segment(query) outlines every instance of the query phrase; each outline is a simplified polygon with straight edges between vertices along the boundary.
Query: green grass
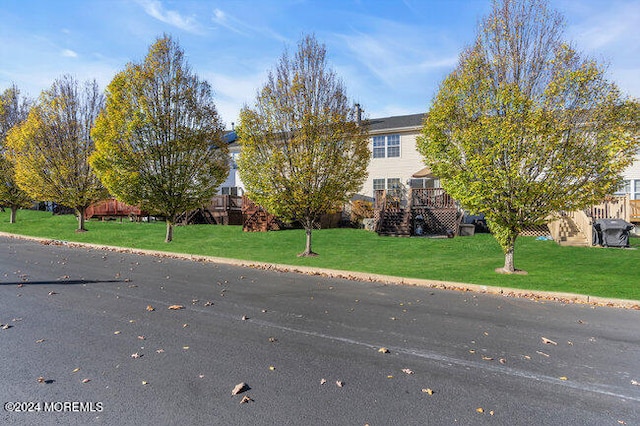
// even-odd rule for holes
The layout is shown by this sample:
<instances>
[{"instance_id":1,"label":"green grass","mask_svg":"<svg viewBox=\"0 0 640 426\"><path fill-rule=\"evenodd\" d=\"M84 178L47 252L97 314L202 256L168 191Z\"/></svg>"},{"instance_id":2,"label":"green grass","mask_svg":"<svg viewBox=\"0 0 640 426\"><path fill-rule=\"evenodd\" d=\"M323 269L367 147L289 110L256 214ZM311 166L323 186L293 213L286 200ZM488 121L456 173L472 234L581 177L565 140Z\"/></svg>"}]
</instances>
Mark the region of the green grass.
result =
<instances>
[{"instance_id":1,"label":"green grass","mask_svg":"<svg viewBox=\"0 0 640 426\"><path fill-rule=\"evenodd\" d=\"M294 265L300 265L417 278L422 278L533 290L556 291L625 299L640 300L640 238L631 238L632 249L560 247L554 241L539 241L532 237L518 238L515 255L516 266L529 272L524 276L495 274L494 269L503 265L503 255L496 241L488 234L444 239L379 237L375 233L353 229L331 229L315 231L313 235L313 249L321 255L311 258L299 258L295 255L304 249L304 231L296 230L262 233L244 233L239 226L192 225L176 227L173 242L169 244L164 243L165 223L132 223L127 221L87 222L88 233L75 233L76 222L73 216L53 216L49 213L19 210L16 224L8 224L9 211L0 214L0 231L62 240L185 253Z\"/></svg>"}]
</instances>

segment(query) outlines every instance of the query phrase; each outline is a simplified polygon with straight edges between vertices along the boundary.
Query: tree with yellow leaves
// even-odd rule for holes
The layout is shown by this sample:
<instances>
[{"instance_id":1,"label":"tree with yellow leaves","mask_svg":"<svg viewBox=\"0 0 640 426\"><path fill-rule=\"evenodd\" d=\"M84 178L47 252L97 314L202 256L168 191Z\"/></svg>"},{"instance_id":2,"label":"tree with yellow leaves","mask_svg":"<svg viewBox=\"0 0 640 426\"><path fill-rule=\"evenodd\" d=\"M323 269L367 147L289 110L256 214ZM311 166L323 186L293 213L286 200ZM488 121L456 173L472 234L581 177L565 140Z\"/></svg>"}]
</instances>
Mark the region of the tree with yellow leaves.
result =
<instances>
[{"instance_id":1,"label":"tree with yellow leaves","mask_svg":"<svg viewBox=\"0 0 640 426\"><path fill-rule=\"evenodd\" d=\"M319 44L313 36L307 36L299 44L297 54L292 58L285 52L275 70L269 74L267 84L258 92L254 108L246 107L241 111L241 122L238 129L241 151L238 163L241 178L246 188L248 197L282 219L301 222L306 232L306 247L301 256L314 255L311 242L313 229L321 214L335 211L343 205L351 195L360 189L365 179L370 156L366 127L358 121L359 110L349 103L343 84L327 66L325 46Z\"/></svg>"},{"instance_id":2,"label":"tree with yellow leaves","mask_svg":"<svg viewBox=\"0 0 640 426\"><path fill-rule=\"evenodd\" d=\"M67 75L56 80L49 90L43 91L38 100L31 109L25 121L12 128L6 139L7 157L15 166L15 181L33 200L50 201L75 209L78 219L78 232L86 231L85 224L85 214L87 206L105 197L107 193L88 163L88 158L95 147L90 132L98 113L103 106L104 98L95 81L86 83L81 87L73 77Z\"/></svg>"},{"instance_id":3,"label":"tree with yellow leaves","mask_svg":"<svg viewBox=\"0 0 640 426\"><path fill-rule=\"evenodd\" d=\"M599 202L619 188L622 171L630 164L637 149L640 109L637 101L623 97L616 86L605 78L605 70L593 60L581 58L579 53L562 40L563 17L549 8L547 0L494 0L492 12L482 21L475 43L461 54L458 66L442 83L424 124L423 135L417 146L435 175L440 176L443 187L469 211L485 214L492 232L504 251L505 263L497 272L515 273L514 250L517 237L528 226L546 224L557 212L578 210Z\"/></svg>"}]
</instances>

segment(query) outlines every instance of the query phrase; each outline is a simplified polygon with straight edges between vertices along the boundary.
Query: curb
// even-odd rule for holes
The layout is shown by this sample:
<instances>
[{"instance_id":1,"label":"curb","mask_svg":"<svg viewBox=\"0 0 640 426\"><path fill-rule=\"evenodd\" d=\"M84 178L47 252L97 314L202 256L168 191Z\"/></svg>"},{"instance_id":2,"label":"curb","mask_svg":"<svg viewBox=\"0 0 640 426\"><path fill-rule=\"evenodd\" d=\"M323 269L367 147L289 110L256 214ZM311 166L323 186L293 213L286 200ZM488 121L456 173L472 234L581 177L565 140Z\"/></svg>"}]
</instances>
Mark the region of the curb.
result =
<instances>
[{"instance_id":1,"label":"curb","mask_svg":"<svg viewBox=\"0 0 640 426\"><path fill-rule=\"evenodd\" d=\"M640 301L634 300L609 298L569 293L526 290L495 286L394 276L361 272L337 270L332 269L269 263L210 256L186 254L144 249L127 248L89 243L72 242L0 232L0 237L37 241L46 245L63 245L71 247L80 247L134 254L187 260L283 272L289 272L366 282L373 282L391 285L404 285L487 294L501 295L506 297L523 298L534 300L547 300L570 304L583 304L640 310Z\"/></svg>"}]
</instances>

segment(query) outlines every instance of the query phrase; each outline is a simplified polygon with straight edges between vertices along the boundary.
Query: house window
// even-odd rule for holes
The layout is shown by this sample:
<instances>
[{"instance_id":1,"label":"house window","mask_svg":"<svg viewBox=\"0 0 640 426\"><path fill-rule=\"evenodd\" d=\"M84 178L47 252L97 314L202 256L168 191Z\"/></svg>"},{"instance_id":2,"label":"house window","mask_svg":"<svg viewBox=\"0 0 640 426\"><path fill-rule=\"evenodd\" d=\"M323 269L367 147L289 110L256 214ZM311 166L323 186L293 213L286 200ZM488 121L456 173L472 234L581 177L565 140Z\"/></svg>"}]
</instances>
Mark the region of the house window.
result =
<instances>
[{"instance_id":1,"label":"house window","mask_svg":"<svg viewBox=\"0 0 640 426\"><path fill-rule=\"evenodd\" d=\"M401 187L401 183L400 178L390 178L388 179L387 180L387 189L391 190L396 189L400 189Z\"/></svg>"},{"instance_id":2,"label":"house window","mask_svg":"<svg viewBox=\"0 0 640 426\"><path fill-rule=\"evenodd\" d=\"M634 191L632 194L632 199L636 200L640 200L640 180L634 180Z\"/></svg>"},{"instance_id":3,"label":"house window","mask_svg":"<svg viewBox=\"0 0 640 426\"><path fill-rule=\"evenodd\" d=\"M400 135L375 136L372 138L373 146L373 158L383 158L400 157Z\"/></svg>"},{"instance_id":4,"label":"house window","mask_svg":"<svg viewBox=\"0 0 640 426\"><path fill-rule=\"evenodd\" d=\"M410 188L415 189L421 189L426 187L425 184L425 179L421 178L412 178L411 180L410 178L409 184Z\"/></svg>"},{"instance_id":5,"label":"house window","mask_svg":"<svg viewBox=\"0 0 640 426\"><path fill-rule=\"evenodd\" d=\"M383 136L374 136L373 139L373 158L384 158L385 156L385 137Z\"/></svg>"},{"instance_id":6,"label":"house window","mask_svg":"<svg viewBox=\"0 0 640 426\"><path fill-rule=\"evenodd\" d=\"M233 171L234 170L238 168L237 164L237 160L239 155L239 153L231 153L230 156L230 167Z\"/></svg>"},{"instance_id":7,"label":"house window","mask_svg":"<svg viewBox=\"0 0 640 426\"><path fill-rule=\"evenodd\" d=\"M630 180L624 180L622 185L619 190L615 192L615 195L621 195L630 194L632 193L631 186L632 181Z\"/></svg>"},{"instance_id":8,"label":"house window","mask_svg":"<svg viewBox=\"0 0 640 426\"><path fill-rule=\"evenodd\" d=\"M228 195L235 196L242 195L243 191L242 188L238 187L221 187L221 194L224 195Z\"/></svg>"},{"instance_id":9,"label":"house window","mask_svg":"<svg viewBox=\"0 0 640 426\"><path fill-rule=\"evenodd\" d=\"M400 135L390 135L388 136L387 137L387 157L400 157Z\"/></svg>"},{"instance_id":10,"label":"house window","mask_svg":"<svg viewBox=\"0 0 640 426\"><path fill-rule=\"evenodd\" d=\"M384 190L385 188L385 179L373 179L373 189L374 191L379 190Z\"/></svg>"}]
</instances>

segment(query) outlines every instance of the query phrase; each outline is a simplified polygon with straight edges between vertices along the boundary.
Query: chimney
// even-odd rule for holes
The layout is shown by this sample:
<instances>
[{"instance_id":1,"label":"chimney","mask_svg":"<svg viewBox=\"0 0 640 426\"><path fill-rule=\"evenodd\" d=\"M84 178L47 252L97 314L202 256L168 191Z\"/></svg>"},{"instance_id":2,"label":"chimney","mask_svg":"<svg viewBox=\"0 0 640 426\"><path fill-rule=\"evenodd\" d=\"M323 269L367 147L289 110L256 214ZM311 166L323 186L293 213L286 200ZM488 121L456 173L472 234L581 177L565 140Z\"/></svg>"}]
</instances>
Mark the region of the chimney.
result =
<instances>
[{"instance_id":1,"label":"chimney","mask_svg":"<svg viewBox=\"0 0 640 426\"><path fill-rule=\"evenodd\" d=\"M362 120L362 111L361 107L359 103L356 103L355 105L357 117L357 124L360 125Z\"/></svg>"},{"instance_id":2,"label":"chimney","mask_svg":"<svg viewBox=\"0 0 640 426\"><path fill-rule=\"evenodd\" d=\"M234 131L235 129L235 123L233 122L231 122L231 130Z\"/></svg>"}]
</instances>

